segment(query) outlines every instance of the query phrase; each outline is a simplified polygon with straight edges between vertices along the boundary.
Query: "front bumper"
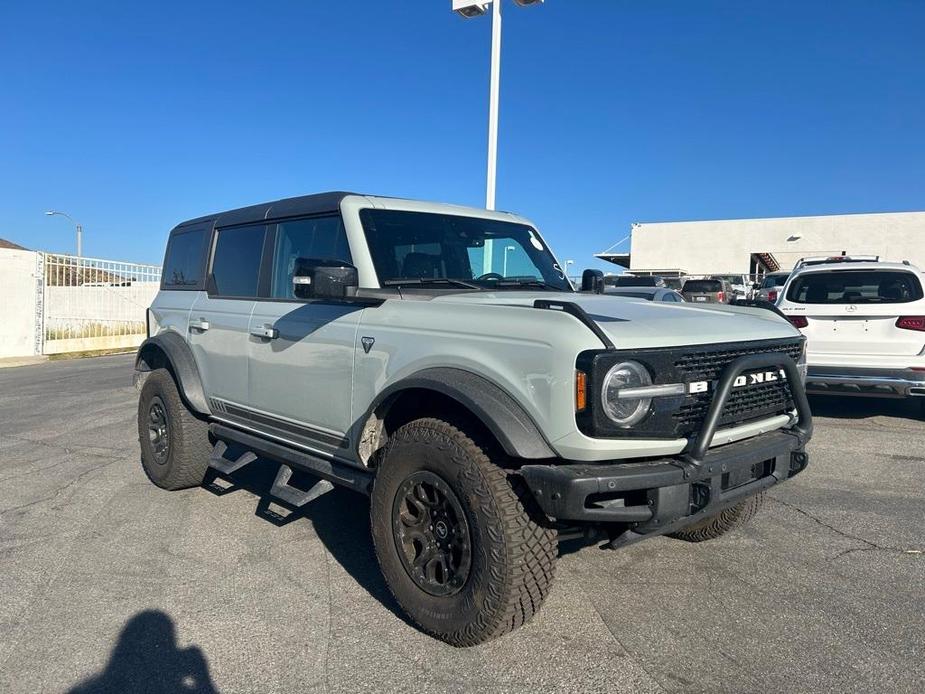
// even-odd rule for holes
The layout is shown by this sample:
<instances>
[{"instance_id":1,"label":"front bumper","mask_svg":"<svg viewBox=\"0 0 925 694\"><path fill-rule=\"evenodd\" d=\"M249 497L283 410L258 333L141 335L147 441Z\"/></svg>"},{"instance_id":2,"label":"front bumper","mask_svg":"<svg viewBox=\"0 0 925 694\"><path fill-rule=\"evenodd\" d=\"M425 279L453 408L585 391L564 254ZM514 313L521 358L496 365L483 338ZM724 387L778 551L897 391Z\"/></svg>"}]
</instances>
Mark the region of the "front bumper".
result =
<instances>
[{"instance_id":1,"label":"front bumper","mask_svg":"<svg viewBox=\"0 0 925 694\"><path fill-rule=\"evenodd\" d=\"M925 371L917 371L907 368L846 367L840 366L819 366L809 365L806 390L815 394L833 394L890 397L925 397Z\"/></svg>"},{"instance_id":2,"label":"front bumper","mask_svg":"<svg viewBox=\"0 0 925 694\"><path fill-rule=\"evenodd\" d=\"M722 510L802 471L809 462L804 448L812 435L812 419L799 368L788 355L779 352L741 356L727 367L717 383L715 394L700 431L691 442L687 453L680 456L631 463L527 465L519 470L544 514L557 520L622 525L625 531L609 543L612 547L625 545L648 536L672 532ZM781 367L785 372L797 412L797 422L788 429L778 430L710 449L720 419L736 379L743 372L764 367Z\"/></svg>"},{"instance_id":3,"label":"front bumper","mask_svg":"<svg viewBox=\"0 0 925 694\"><path fill-rule=\"evenodd\" d=\"M809 462L804 449L806 437L802 433L790 430L778 430L747 440L712 449L698 465L681 457L636 463L541 465L528 465L521 468L521 473L543 512L556 520L626 524L639 536L670 532L721 510L743 499L801 472Z\"/></svg>"}]
</instances>

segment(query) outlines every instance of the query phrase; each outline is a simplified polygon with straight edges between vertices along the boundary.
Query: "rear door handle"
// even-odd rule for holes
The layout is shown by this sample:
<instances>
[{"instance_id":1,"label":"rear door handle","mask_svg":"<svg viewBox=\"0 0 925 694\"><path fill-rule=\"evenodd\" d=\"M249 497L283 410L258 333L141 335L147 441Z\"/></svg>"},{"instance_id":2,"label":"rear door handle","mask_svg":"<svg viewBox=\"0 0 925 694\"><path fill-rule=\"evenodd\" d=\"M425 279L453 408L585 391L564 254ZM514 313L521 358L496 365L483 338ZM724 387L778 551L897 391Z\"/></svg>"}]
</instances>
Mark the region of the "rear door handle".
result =
<instances>
[{"instance_id":1,"label":"rear door handle","mask_svg":"<svg viewBox=\"0 0 925 694\"><path fill-rule=\"evenodd\" d=\"M210 326L209 322L203 319L197 320L191 320L189 324L189 328L201 331L207 331Z\"/></svg>"},{"instance_id":2,"label":"rear door handle","mask_svg":"<svg viewBox=\"0 0 925 694\"><path fill-rule=\"evenodd\" d=\"M254 328L250 330L250 334L254 336L270 340L278 338L279 334L277 329L269 325L265 325L258 328Z\"/></svg>"}]
</instances>

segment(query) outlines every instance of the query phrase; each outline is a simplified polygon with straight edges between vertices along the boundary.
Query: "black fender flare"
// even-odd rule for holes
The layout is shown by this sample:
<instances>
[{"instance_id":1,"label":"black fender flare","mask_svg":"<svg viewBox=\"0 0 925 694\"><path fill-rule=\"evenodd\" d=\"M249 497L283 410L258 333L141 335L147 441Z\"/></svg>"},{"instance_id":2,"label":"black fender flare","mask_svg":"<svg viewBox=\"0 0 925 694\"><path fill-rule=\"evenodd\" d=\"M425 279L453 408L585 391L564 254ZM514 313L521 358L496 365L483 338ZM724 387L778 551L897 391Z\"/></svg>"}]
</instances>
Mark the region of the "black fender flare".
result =
<instances>
[{"instance_id":1,"label":"black fender flare","mask_svg":"<svg viewBox=\"0 0 925 694\"><path fill-rule=\"evenodd\" d=\"M545 459L558 457L530 415L503 389L488 379L463 369L448 367L426 368L392 384L380 393L369 408L363 422L403 391L411 389L423 389L437 392L454 400L476 417L489 429L508 455L528 459Z\"/></svg>"},{"instance_id":2,"label":"black fender flare","mask_svg":"<svg viewBox=\"0 0 925 694\"><path fill-rule=\"evenodd\" d=\"M146 372L157 368L159 352L163 354L175 377L181 396L196 413L207 416L212 414L207 401L198 369L190 347L179 333L168 331L147 339L140 345L136 356L135 372Z\"/></svg>"}]
</instances>

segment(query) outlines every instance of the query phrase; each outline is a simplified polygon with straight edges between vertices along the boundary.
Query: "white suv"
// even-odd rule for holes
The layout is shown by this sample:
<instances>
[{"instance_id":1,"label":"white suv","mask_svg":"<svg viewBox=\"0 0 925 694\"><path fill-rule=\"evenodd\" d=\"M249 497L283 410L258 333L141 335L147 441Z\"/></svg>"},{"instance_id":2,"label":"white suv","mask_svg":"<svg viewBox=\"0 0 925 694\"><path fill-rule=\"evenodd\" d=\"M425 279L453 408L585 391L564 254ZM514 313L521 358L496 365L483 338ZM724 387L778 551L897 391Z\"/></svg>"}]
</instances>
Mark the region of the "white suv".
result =
<instances>
[{"instance_id":1,"label":"white suv","mask_svg":"<svg viewBox=\"0 0 925 694\"><path fill-rule=\"evenodd\" d=\"M808 390L816 392L893 397L921 397L925 407L925 295L923 291L923 272L907 262L881 262L877 256L836 256L827 258L806 258L797 263L779 298L778 307L808 338Z\"/></svg>"}]
</instances>

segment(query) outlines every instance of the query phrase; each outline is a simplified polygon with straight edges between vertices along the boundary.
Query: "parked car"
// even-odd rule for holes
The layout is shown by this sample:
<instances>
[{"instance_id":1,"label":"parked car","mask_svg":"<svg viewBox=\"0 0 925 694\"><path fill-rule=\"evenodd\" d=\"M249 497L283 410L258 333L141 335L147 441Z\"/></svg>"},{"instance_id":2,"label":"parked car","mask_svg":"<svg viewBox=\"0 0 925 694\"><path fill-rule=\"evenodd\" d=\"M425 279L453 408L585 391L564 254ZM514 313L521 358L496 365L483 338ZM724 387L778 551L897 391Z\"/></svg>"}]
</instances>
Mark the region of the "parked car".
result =
<instances>
[{"instance_id":1,"label":"parked car","mask_svg":"<svg viewBox=\"0 0 925 694\"><path fill-rule=\"evenodd\" d=\"M730 302L736 299L750 299L753 295L753 283L747 274L731 274L729 275L713 275L712 278L722 280L728 284L733 295L730 299Z\"/></svg>"},{"instance_id":2,"label":"parked car","mask_svg":"<svg viewBox=\"0 0 925 694\"><path fill-rule=\"evenodd\" d=\"M756 298L774 303L777 301L781 287L783 287L791 273L789 272L774 272L766 274L760 283Z\"/></svg>"},{"instance_id":3,"label":"parked car","mask_svg":"<svg viewBox=\"0 0 925 694\"><path fill-rule=\"evenodd\" d=\"M876 396L915 397L925 404L925 299L923 295L923 274L918 268L907 263L872 261L849 256L837 256L829 262L800 262L782 290L777 306L808 339L808 388L815 392Z\"/></svg>"},{"instance_id":4,"label":"parked car","mask_svg":"<svg viewBox=\"0 0 925 694\"><path fill-rule=\"evenodd\" d=\"M676 291L680 292L683 286L684 282L684 277L665 277L661 277L665 287L672 289Z\"/></svg>"},{"instance_id":5,"label":"parked car","mask_svg":"<svg viewBox=\"0 0 925 694\"><path fill-rule=\"evenodd\" d=\"M605 294L624 297L642 299L650 301L676 303L685 301L682 295L678 292L672 289L661 287L615 287L605 289Z\"/></svg>"},{"instance_id":6,"label":"parked car","mask_svg":"<svg viewBox=\"0 0 925 694\"><path fill-rule=\"evenodd\" d=\"M694 303L731 303L734 298L734 294L727 282L721 279L711 278L707 279L690 279L685 282L682 289L682 295L686 301Z\"/></svg>"},{"instance_id":7,"label":"parked car","mask_svg":"<svg viewBox=\"0 0 925 694\"><path fill-rule=\"evenodd\" d=\"M607 279L606 285L615 287L663 287L665 284L661 277L651 276L618 275Z\"/></svg>"},{"instance_id":8,"label":"parked car","mask_svg":"<svg viewBox=\"0 0 925 694\"><path fill-rule=\"evenodd\" d=\"M398 605L422 630L457 647L479 644L520 626L540 608L554 580L558 533L597 540L614 549L661 534L690 541L710 540L744 524L761 507L764 490L803 471L812 423L801 375L805 339L786 320L759 309L654 304L599 294L603 274L589 269L581 279L587 293L575 292L532 222L510 213L347 193L327 193L261 204L182 222L169 235L161 287L148 312L149 336L139 349L135 365L141 464L153 483L165 489L196 487L209 470L229 476L245 465L273 465L278 472L269 494L291 507L303 506L338 484L372 497L369 507L357 502L357 513L369 513L373 544L383 576Z\"/></svg>"}]
</instances>

